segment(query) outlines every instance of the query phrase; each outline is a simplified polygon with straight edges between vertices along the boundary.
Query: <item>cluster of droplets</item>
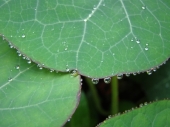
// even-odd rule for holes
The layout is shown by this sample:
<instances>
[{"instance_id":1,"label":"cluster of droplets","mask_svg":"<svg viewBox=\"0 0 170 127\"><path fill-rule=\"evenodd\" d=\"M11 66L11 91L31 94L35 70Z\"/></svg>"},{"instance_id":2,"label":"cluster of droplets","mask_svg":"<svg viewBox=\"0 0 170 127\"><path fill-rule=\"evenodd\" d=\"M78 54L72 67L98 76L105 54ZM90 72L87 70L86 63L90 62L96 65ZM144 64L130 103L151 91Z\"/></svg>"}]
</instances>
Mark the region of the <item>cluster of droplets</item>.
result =
<instances>
[{"instance_id":1,"label":"cluster of droplets","mask_svg":"<svg viewBox=\"0 0 170 127\"><path fill-rule=\"evenodd\" d=\"M150 44L146 43L145 46L144 50L147 51L149 50L148 45ZM135 40L138 45L139 44L142 42L137 38L135 36ZM133 37L131 40L132 43L134 41ZM133 48L132 46L131 48Z\"/></svg>"},{"instance_id":2,"label":"cluster of droplets","mask_svg":"<svg viewBox=\"0 0 170 127\"><path fill-rule=\"evenodd\" d=\"M104 83L109 84L111 81L111 77L108 77L104 78ZM92 81L93 84L98 84L99 83L99 79L97 78L93 78Z\"/></svg>"},{"instance_id":3,"label":"cluster of droplets","mask_svg":"<svg viewBox=\"0 0 170 127\"><path fill-rule=\"evenodd\" d=\"M149 44L146 44L145 49L147 52L149 50L148 45Z\"/></svg>"},{"instance_id":4,"label":"cluster of droplets","mask_svg":"<svg viewBox=\"0 0 170 127\"><path fill-rule=\"evenodd\" d=\"M62 42L63 46L65 47L64 50L67 51L68 50L68 46L66 42Z\"/></svg>"}]
</instances>

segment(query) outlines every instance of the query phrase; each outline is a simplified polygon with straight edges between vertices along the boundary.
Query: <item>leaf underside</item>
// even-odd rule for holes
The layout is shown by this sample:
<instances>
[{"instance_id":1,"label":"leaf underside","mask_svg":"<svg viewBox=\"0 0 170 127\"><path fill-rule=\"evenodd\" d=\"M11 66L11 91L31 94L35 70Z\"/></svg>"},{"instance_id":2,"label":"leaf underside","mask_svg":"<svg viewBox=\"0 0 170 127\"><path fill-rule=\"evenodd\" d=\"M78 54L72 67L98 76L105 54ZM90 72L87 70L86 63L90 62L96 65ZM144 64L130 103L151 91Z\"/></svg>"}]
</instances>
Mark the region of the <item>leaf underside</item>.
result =
<instances>
[{"instance_id":1,"label":"leaf underside","mask_svg":"<svg viewBox=\"0 0 170 127\"><path fill-rule=\"evenodd\" d=\"M169 0L143 0L138 1L132 0L127 1L123 0L116 1L110 0L79 0L75 1L61 0L21 0L4 0L0 2L0 33L22 53L37 63L44 64L45 67L61 71L64 71L73 69L77 69L80 74L91 77L101 78L118 74L145 71L151 68L158 66L170 57L170 35L169 37L170 29L170 4Z\"/></svg>"},{"instance_id":2,"label":"leaf underside","mask_svg":"<svg viewBox=\"0 0 170 127\"><path fill-rule=\"evenodd\" d=\"M143 106L142 108L136 109L127 113L117 116L116 116L105 121L100 125L98 126L103 127L168 127L170 124L170 120L169 122L170 116L170 101L168 100L165 100L161 101L155 102L151 104L146 105L148 106Z\"/></svg>"},{"instance_id":3,"label":"leaf underside","mask_svg":"<svg viewBox=\"0 0 170 127\"><path fill-rule=\"evenodd\" d=\"M1 37L0 42L0 56L1 60L0 65L0 76L1 74L0 82L0 126L3 127L46 127L60 127L70 118L78 104L80 92L80 76L75 77L71 77L70 74L57 73L53 72L51 73L45 69L41 70L34 64L28 64L27 62L17 55L15 49L10 49L7 42L5 42Z\"/></svg>"}]
</instances>

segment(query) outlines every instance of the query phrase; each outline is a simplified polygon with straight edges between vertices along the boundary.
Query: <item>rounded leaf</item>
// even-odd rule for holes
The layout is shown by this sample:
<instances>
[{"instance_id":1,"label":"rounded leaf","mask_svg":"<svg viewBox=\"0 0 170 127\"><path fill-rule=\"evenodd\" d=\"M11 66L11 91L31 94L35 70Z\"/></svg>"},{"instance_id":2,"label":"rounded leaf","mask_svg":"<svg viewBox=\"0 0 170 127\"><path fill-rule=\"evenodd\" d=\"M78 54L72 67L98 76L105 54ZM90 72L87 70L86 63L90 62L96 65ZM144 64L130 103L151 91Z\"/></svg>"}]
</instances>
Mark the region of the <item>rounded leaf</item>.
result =
<instances>
[{"instance_id":1,"label":"rounded leaf","mask_svg":"<svg viewBox=\"0 0 170 127\"><path fill-rule=\"evenodd\" d=\"M158 0L153 1L151 0L129 1L121 0L117 1L109 0L80 0L76 1L56 0L52 0L48 1L44 0L12 0L8 1L0 1L0 33L4 35L6 39L13 43L14 45L19 51L27 56L34 61L45 65L45 67L61 71L65 71L75 69L77 69L80 74L94 78L102 78L117 75L115 74L129 73L141 71L145 71L162 63L170 57L170 35L169 37L170 29L170 2L167 0L162 1Z\"/></svg>"}]
</instances>

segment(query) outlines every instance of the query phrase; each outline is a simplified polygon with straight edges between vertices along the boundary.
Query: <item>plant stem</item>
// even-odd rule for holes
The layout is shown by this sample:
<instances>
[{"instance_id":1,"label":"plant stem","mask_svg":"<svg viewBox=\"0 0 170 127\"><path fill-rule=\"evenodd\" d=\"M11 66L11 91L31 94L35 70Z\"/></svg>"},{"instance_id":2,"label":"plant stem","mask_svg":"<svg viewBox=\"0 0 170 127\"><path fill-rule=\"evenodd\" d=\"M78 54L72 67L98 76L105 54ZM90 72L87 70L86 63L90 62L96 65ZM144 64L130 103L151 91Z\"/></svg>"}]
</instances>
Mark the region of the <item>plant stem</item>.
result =
<instances>
[{"instance_id":1,"label":"plant stem","mask_svg":"<svg viewBox=\"0 0 170 127\"><path fill-rule=\"evenodd\" d=\"M86 81L92 94L93 99L96 107L99 112L100 113L104 115L109 115L107 114L109 113L104 110L103 109L101 106L100 100L96 89L95 86L89 78L85 78Z\"/></svg>"},{"instance_id":2,"label":"plant stem","mask_svg":"<svg viewBox=\"0 0 170 127\"><path fill-rule=\"evenodd\" d=\"M115 114L118 113L118 81L116 76L115 76L113 77L112 78L111 85L112 91L112 95L111 108L111 112L113 116Z\"/></svg>"}]
</instances>

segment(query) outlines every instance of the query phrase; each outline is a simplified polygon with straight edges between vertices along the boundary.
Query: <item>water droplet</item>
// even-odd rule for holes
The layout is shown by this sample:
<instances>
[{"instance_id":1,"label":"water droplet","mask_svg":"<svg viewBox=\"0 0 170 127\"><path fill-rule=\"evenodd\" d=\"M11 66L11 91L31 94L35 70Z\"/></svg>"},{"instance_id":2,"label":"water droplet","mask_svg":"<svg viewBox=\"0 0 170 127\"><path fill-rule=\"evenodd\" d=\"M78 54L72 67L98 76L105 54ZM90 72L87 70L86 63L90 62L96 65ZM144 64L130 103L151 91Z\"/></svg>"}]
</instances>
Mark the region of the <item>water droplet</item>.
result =
<instances>
[{"instance_id":1,"label":"water droplet","mask_svg":"<svg viewBox=\"0 0 170 127\"><path fill-rule=\"evenodd\" d=\"M148 47L145 47L146 52L148 49Z\"/></svg>"},{"instance_id":2,"label":"water droplet","mask_svg":"<svg viewBox=\"0 0 170 127\"><path fill-rule=\"evenodd\" d=\"M76 77L78 74L76 70L72 70L71 72L71 76L72 76Z\"/></svg>"},{"instance_id":3,"label":"water droplet","mask_svg":"<svg viewBox=\"0 0 170 127\"><path fill-rule=\"evenodd\" d=\"M88 19L84 19L84 22L88 21L86 20Z\"/></svg>"},{"instance_id":4,"label":"water droplet","mask_svg":"<svg viewBox=\"0 0 170 127\"><path fill-rule=\"evenodd\" d=\"M11 82L12 80L12 78L8 78L8 81Z\"/></svg>"},{"instance_id":5,"label":"water droplet","mask_svg":"<svg viewBox=\"0 0 170 127\"><path fill-rule=\"evenodd\" d=\"M152 73L152 70L148 70L147 73L149 75L153 74Z\"/></svg>"},{"instance_id":6,"label":"water droplet","mask_svg":"<svg viewBox=\"0 0 170 127\"><path fill-rule=\"evenodd\" d=\"M66 72L69 72L71 70L67 68L66 67Z\"/></svg>"},{"instance_id":7,"label":"water droplet","mask_svg":"<svg viewBox=\"0 0 170 127\"><path fill-rule=\"evenodd\" d=\"M26 63L31 64L31 60L27 60L29 61Z\"/></svg>"},{"instance_id":8,"label":"water droplet","mask_svg":"<svg viewBox=\"0 0 170 127\"><path fill-rule=\"evenodd\" d=\"M105 78L104 77L104 82L107 84L111 82L111 78L109 77Z\"/></svg>"},{"instance_id":9,"label":"water droplet","mask_svg":"<svg viewBox=\"0 0 170 127\"><path fill-rule=\"evenodd\" d=\"M41 70L43 69L42 65L38 64L37 63L37 67Z\"/></svg>"},{"instance_id":10,"label":"water droplet","mask_svg":"<svg viewBox=\"0 0 170 127\"><path fill-rule=\"evenodd\" d=\"M157 68L152 68L153 71L156 72Z\"/></svg>"},{"instance_id":11,"label":"water droplet","mask_svg":"<svg viewBox=\"0 0 170 127\"><path fill-rule=\"evenodd\" d=\"M138 105L141 107L143 107L143 104Z\"/></svg>"},{"instance_id":12,"label":"water droplet","mask_svg":"<svg viewBox=\"0 0 170 127\"><path fill-rule=\"evenodd\" d=\"M139 44L140 42L141 41L137 39L136 42L137 43Z\"/></svg>"},{"instance_id":13,"label":"water droplet","mask_svg":"<svg viewBox=\"0 0 170 127\"><path fill-rule=\"evenodd\" d=\"M134 41L132 37L131 41L133 42Z\"/></svg>"},{"instance_id":14,"label":"water droplet","mask_svg":"<svg viewBox=\"0 0 170 127\"><path fill-rule=\"evenodd\" d=\"M64 49L67 50L67 48Z\"/></svg>"},{"instance_id":15,"label":"water droplet","mask_svg":"<svg viewBox=\"0 0 170 127\"><path fill-rule=\"evenodd\" d=\"M105 4L102 5L105 6Z\"/></svg>"},{"instance_id":16,"label":"water droplet","mask_svg":"<svg viewBox=\"0 0 170 127\"><path fill-rule=\"evenodd\" d=\"M50 72L54 72L53 68L52 70L51 68Z\"/></svg>"},{"instance_id":17,"label":"water droplet","mask_svg":"<svg viewBox=\"0 0 170 127\"><path fill-rule=\"evenodd\" d=\"M11 37L13 37L12 34Z\"/></svg>"},{"instance_id":18,"label":"water droplet","mask_svg":"<svg viewBox=\"0 0 170 127\"><path fill-rule=\"evenodd\" d=\"M130 73L126 73L126 76L129 77L130 75Z\"/></svg>"},{"instance_id":19,"label":"water droplet","mask_svg":"<svg viewBox=\"0 0 170 127\"><path fill-rule=\"evenodd\" d=\"M133 73L134 76L136 76L136 73Z\"/></svg>"},{"instance_id":20,"label":"water droplet","mask_svg":"<svg viewBox=\"0 0 170 127\"><path fill-rule=\"evenodd\" d=\"M145 45L148 46L148 44Z\"/></svg>"},{"instance_id":21,"label":"water droplet","mask_svg":"<svg viewBox=\"0 0 170 127\"><path fill-rule=\"evenodd\" d=\"M71 119L68 119L68 123L70 120Z\"/></svg>"},{"instance_id":22,"label":"water droplet","mask_svg":"<svg viewBox=\"0 0 170 127\"><path fill-rule=\"evenodd\" d=\"M9 47L11 48L15 47L10 43L9 42Z\"/></svg>"},{"instance_id":23,"label":"water droplet","mask_svg":"<svg viewBox=\"0 0 170 127\"><path fill-rule=\"evenodd\" d=\"M94 84L98 84L99 80L100 79L94 78L92 80L93 85Z\"/></svg>"},{"instance_id":24,"label":"water droplet","mask_svg":"<svg viewBox=\"0 0 170 127\"><path fill-rule=\"evenodd\" d=\"M142 6L143 11L145 9L147 8L144 6Z\"/></svg>"},{"instance_id":25,"label":"water droplet","mask_svg":"<svg viewBox=\"0 0 170 127\"><path fill-rule=\"evenodd\" d=\"M18 69L20 68L18 64L15 68Z\"/></svg>"},{"instance_id":26,"label":"water droplet","mask_svg":"<svg viewBox=\"0 0 170 127\"><path fill-rule=\"evenodd\" d=\"M26 59L26 57L24 56L21 58Z\"/></svg>"},{"instance_id":27,"label":"water droplet","mask_svg":"<svg viewBox=\"0 0 170 127\"><path fill-rule=\"evenodd\" d=\"M147 102L145 102L144 105L147 105Z\"/></svg>"},{"instance_id":28,"label":"water droplet","mask_svg":"<svg viewBox=\"0 0 170 127\"><path fill-rule=\"evenodd\" d=\"M25 38L27 36L23 35L22 34L22 38Z\"/></svg>"},{"instance_id":29,"label":"water droplet","mask_svg":"<svg viewBox=\"0 0 170 127\"><path fill-rule=\"evenodd\" d=\"M123 74L118 74L117 77L117 79L122 79L123 78Z\"/></svg>"}]
</instances>

